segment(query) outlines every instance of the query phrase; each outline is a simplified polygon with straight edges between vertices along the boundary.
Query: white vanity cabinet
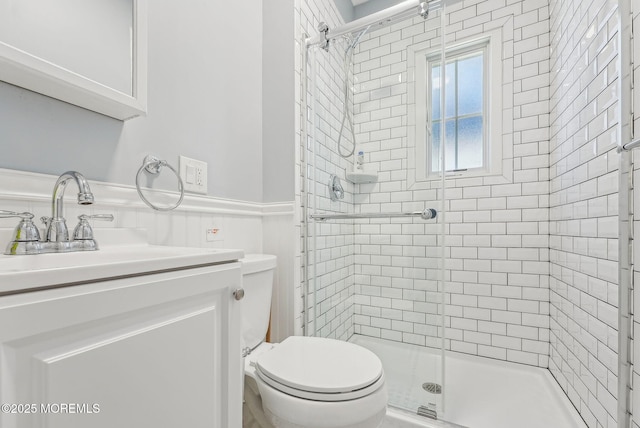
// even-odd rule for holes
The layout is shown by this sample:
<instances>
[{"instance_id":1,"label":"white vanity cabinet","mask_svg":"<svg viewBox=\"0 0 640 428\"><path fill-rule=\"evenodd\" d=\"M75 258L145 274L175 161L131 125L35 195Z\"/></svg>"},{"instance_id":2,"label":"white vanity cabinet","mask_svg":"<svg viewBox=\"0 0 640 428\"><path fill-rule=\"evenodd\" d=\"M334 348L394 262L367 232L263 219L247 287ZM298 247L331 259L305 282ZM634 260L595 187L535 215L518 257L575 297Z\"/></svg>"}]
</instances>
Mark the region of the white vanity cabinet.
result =
<instances>
[{"instance_id":1,"label":"white vanity cabinet","mask_svg":"<svg viewBox=\"0 0 640 428\"><path fill-rule=\"evenodd\" d=\"M232 293L241 286L240 263L232 262L222 264L92 282L73 286L0 296L0 428L46 427L51 428L199 428L233 428L241 426L241 390L242 380L239 303Z\"/></svg>"}]
</instances>

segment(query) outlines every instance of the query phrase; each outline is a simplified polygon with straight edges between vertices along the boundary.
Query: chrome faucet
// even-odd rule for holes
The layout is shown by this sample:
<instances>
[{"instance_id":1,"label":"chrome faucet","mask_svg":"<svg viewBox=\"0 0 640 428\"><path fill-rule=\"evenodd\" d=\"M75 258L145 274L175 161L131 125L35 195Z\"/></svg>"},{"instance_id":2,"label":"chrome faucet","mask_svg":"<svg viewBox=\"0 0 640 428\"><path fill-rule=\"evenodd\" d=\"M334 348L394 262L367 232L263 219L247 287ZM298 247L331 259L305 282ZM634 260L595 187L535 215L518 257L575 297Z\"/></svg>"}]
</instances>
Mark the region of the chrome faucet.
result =
<instances>
[{"instance_id":1,"label":"chrome faucet","mask_svg":"<svg viewBox=\"0 0 640 428\"><path fill-rule=\"evenodd\" d=\"M83 175L75 171L67 171L60 176L56 182L53 190L52 205L52 214L51 218L42 217L47 227L45 237L45 241L50 242L69 242L69 233L64 216L63 203L63 199L67 183L73 179L76 183L79 189L78 198L78 204L83 205L88 205L93 204L94 198L89 185Z\"/></svg>"},{"instance_id":2,"label":"chrome faucet","mask_svg":"<svg viewBox=\"0 0 640 428\"><path fill-rule=\"evenodd\" d=\"M58 252L87 251L97 250L98 246L93 236L93 231L88 221L89 219L113 221L113 216L109 214L83 215L78 216L79 222L74 231L74 239L70 240L63 209L63 198L67 183L71 180L75 181L79 189L78 198L78 204L83 205L93 204L94 198L89 185L83 175L75 171L67 171L60 176L56 182L53 190L52 207L52 217L41 217L46 226L45 238L41 240L36 226L32 222L33 214L26 212L22 213L0 210L0 218L17 217L21 219L20 224L15 228L13 240L8 245L5 254L9 255L53 253Z\"/></svg>"}]
</instances>

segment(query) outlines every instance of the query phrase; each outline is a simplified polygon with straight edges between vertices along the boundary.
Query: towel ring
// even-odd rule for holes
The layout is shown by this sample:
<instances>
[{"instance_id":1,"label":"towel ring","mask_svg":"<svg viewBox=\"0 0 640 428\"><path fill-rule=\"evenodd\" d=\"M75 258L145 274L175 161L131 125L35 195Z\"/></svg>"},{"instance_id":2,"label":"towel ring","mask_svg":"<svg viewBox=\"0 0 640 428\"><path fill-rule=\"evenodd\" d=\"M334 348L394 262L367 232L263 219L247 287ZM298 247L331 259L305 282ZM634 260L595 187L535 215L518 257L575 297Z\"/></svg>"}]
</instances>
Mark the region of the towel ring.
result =
<instances>
[{"instance_id":1,"label":"towel ring","mask_svg":"<svg viewBox=\"0 0 640 428\"><path fill-rule=\"evenodd\" d=\"M184 196L184 188L182 180L178 172L165 160L160 160L154 156L149 155L144 158L142 166L138 170L136 176L136 189L138 194L144 203L151 208L158 211L169 211L175 209L182 203ZM159 174L163 167L167 166L176 176L178 180L178 189L180 193L180 197L175 205L167 207L159 207L150 202L142 193L139 181L141 173L145 171L151 174Z\"/></svg>"}]
</instances>

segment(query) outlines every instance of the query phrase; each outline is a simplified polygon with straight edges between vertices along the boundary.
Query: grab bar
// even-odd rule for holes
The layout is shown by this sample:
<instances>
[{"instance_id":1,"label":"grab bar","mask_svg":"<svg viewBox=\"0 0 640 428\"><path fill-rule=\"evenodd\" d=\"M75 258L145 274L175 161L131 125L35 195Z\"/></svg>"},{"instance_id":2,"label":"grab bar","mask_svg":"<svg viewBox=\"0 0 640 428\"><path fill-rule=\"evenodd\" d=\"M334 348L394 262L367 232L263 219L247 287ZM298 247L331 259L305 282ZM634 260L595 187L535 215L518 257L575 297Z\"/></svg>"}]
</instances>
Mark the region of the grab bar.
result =
<instances>
[{"instance_id":1,"label":"grab bar","mask_svg":"<svg viewBox=\"0 0 640 428\"><path fill-rule=\"evenodd\" d=\"M618 146L617 150L618 154L624 151L630 151L634 149L635 148L640 147L640 139L637 139L626 144Z\"/></svg>"},{"instance_id":2,"label":"grab bar","mask_svg":"<svg viewBox=\"0 0 640 428\"><path fill-rule=\"evenodd\" d=\"M308 216L312 219L323 221L337 219L357 219L380 218L412 217L420 217L425 220L436 218L437 214L437 210L428 208L422 211L399 213L374 213L352 214L311 214Z\"/></svg>"}]
</instances>

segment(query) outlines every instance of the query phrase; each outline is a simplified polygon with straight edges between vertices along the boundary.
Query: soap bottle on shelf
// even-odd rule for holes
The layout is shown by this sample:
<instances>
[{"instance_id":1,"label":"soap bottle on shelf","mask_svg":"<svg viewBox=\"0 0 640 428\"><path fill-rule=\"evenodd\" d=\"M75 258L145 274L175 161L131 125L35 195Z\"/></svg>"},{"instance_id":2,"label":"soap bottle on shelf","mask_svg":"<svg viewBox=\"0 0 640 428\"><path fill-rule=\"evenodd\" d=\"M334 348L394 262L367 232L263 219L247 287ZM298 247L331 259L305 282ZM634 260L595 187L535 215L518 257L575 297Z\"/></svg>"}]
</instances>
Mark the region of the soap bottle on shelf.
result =
<instances>
[{"instance_id":1,"label":"soap bottle on shelf","mask_svg":"<svg viewBox=\"0 0 640 428\"><path fill-rule=\"evenodd\" d=\"M364 152L361 150L359 150L356 159L356 170L359 172L363 172L364 168Z\"/></svg>"}]
</instances>

